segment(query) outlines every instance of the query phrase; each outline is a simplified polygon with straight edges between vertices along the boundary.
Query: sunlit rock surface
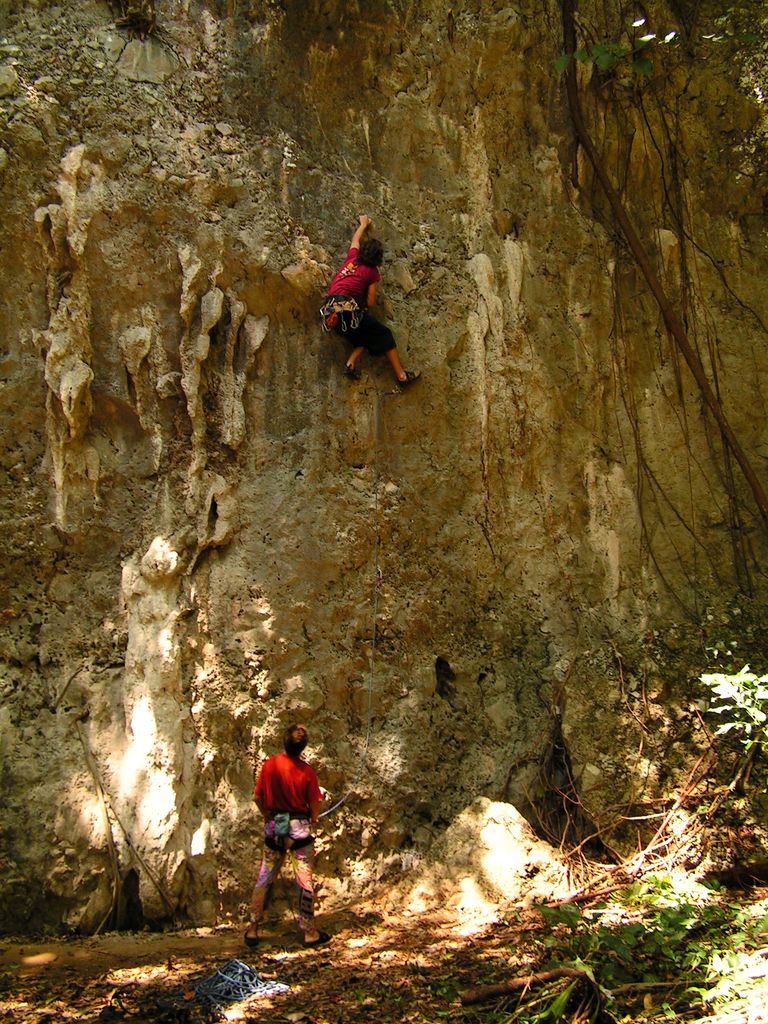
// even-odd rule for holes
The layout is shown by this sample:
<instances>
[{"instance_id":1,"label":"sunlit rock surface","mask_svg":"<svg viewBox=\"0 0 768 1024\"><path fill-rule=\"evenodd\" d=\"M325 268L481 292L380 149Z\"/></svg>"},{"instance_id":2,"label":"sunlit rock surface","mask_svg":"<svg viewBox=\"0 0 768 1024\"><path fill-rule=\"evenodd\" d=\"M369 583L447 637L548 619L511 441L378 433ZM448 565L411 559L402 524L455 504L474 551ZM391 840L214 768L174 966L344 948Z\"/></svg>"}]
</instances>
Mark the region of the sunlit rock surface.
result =
<instances>
[{"instance_id":1,"label":"sunlit rock surface","mask_svg":"<svg viewBox=\"0 0 768 1024\"><path fill-rule=\"evenodd\" d=\"M504 805L504 836L518 828L531 863L484 872L488 904L528 894L520 878L547 873L520 813L558 844L562 829L578 840L599 827L618 849L638 838L609 832L621 812L668 794L685 776L706 734L692 710L707 645L741 639L747 657L762 644L764 528L645 286L616 232L583 151L575 145L555 60L562 48L559 7L538 4L258 3L232 5L174 0L157 5L160 33L142 42L116 30L107 3L38 3L0 6L0 183L3 211L1 324L3 572L0 584L0 726L4 812L0 824L0 920L5 931L106 927L175 918L202 924L242 910L253 880L259 827L251 801L254 763L278 749L283 726L303 719L328 802L348 798L323 824L320 863L327 900L375 892L443 849L456 899L477 883L461 854L467 808ZM743 145L760 112L731 69L698 61L655 80L680 100L676 145L688 158L673 175L654 146L669 128L649 99L641 118L632 82L607 87L580 68L586 113L600 151L696 340L739 440L762 476L767 443L765 184ZM362 211L371 215L387 250L379 314L390 319L405 365L423 370L422 382L398 394L387 366L364 359L360 385L343 379L344 341L321 333L317 305ZM484 858L498 847L490 816L482 827ZM659 31L674 20L662 5L653 5ZM578 797L579 813L569 820L561 794ZM606 35L596 7L581 10Z\"/></svg>"},{"instance_id":2,"label":"sunlit rock surface","mask_svg":"<svg viewBox=\"0 0 768 1024\"><path fill-rule=\"evenodd\" d=\"M389 900L391 907L404 906L414 914L437 908L449 908L455 912L462 930L469 933L497 920L511 906L527 906L537 900L546 901L565 896L568 891L569 874L566 860L547 843L538 838L529 824L513 806L481 797L460 813L434 844L415 885L406 879L398 884Z\"/></svg>"}]
</instances>

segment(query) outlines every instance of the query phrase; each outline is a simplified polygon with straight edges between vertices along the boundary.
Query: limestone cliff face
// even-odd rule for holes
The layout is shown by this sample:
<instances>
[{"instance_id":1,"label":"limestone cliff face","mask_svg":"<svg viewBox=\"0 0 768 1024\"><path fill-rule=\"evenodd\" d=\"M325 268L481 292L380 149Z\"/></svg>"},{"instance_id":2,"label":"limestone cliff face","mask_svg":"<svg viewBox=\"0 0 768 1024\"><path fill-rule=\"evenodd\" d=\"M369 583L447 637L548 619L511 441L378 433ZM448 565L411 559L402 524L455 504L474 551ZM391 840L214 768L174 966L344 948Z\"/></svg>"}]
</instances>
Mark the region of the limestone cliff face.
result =
<instances>
[{"instance_id":1,"label":"limestone cliff face","mask_svg":"<svg viewBox=\"0 0 768 1024\"><path fill-rule=\"evenodd\" d=\"M424 851L476 798L511 802L534 821L557 787L576 786L586 819L608 828L620 807L669 792L703 735L684 716L691 677L703 668L705 633L724 635L761 603L765 527L623 241L573 131L555 60L563 46L556 4L341 2L157 3L159 31L143 41L117 29L106 3L39 3L8 9L0 43L2 250L2 432L4 573L0 591L2 786L0 903L3 929L83 928L181 916L202 923L237 910L249 893L258 827L250 801L254 763L275 750L289 720L308 722L313 760L333 801L354 790L326 823L323 862L329 890L342 897L394 876L405 858ZM644 83L579 68L585 116L601 156L702 356L739 441L761 475L767 448L765 181L751 169L748 142L760 112L727 67L677 56ZM360 385L344 380L345 342L321 332L316 307L363 211L387 247L379 315L389 318L405 364L424 371L417 387L399 394L386 364L366 360ZM580 16L606 37L616 30L585 3ZM660 4L651 14L658 33L677 24Z\"/></svg>"}]
</instances>

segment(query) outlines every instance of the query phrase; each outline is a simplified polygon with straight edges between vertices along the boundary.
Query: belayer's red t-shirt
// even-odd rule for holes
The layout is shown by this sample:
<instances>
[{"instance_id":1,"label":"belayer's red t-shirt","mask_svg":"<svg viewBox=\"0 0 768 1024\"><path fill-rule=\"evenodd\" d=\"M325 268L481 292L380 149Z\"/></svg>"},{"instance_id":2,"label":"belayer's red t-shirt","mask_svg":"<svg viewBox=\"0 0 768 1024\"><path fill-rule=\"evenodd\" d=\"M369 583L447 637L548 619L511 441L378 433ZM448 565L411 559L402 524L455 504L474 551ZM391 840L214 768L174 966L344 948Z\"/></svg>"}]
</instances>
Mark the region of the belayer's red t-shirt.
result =
<instances>
[{"instance_id":1,"label":"belayer's red t-shirt","mask_svg":"<svg viewBox=\"0 0 768 1024\"><path fill-rule=\"evenodd\" d=\"M378 283L382 278L378 268L368 266L357 262L359 250L356 246L349 249L344 263L334 277L328 289L327 295L341 295L356 299L360 303L364 305L369 285Z\"/></svg>"},{"instance_id":2,"label":"belayer's red t-shirt","mask_svg":"<svg viewBox=\"0 0 768 1024\"><path fill-rule=\"evenodd\" d=\"M316 774L312 767L300 759L283 753L267 758L259 772L255 786L254 795L267 816L280 812L289 812L298 817L308 817L310 812L310 803L321 801L321 795Z\"/></svg>"}]
</instances>

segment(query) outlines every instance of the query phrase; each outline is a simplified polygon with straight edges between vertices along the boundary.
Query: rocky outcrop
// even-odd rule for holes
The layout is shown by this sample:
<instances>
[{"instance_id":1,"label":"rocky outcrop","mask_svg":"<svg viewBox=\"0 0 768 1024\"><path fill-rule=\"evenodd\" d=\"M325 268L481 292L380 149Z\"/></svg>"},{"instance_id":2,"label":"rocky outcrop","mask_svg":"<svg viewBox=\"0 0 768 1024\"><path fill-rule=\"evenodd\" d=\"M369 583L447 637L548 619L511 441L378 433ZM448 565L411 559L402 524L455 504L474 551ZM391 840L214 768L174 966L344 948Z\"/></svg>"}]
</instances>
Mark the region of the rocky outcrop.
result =
<instances>
[{"instance_id":1,"label":"rocky outcrop","mask_svg":"<svg viewBox=\"0 0 768 1024\"><path fill-rule=\"evenodd\" d=\"M76 5L33 4L5 14L0 45L0 176L5 222L2 377L5 571L0 590L4 815L0 834L2 927L93 929L175 917L201 923L238 912L248 897L258 825L251 805L252 769L292 719L308 722L312 759L337 810L324 819L321 863L328 893L344 899L386 883L461 832L476 800L503 802L503 829L518 831L518 811L545 832L558 794L581 806L563 829L598 830L621 849L620 811L673 792L706 732L691 710L708 643L740 639L746 660L762 652L764 527L626 246L573 131L555 61L563 46L557 6L361 3L310 3L228 5L171 0L158 11L158 31L142 41L115 27L107 4L88 0ZM736 68L659 49L653 93L619 67L611 76L585 64L578 73L589 131L696 345L731 424L759 474L765 452L766 402L764 180L749 145L760 108L739 85ZM405 364L422 368L423 382L401 394L385 364L365 359L360 385L343 379L344 340L320 331L317 303L362 211L370 214L387 250L379 313L391 322ZM621 29L585 3L580 16L605 37ZM659 33L675 19L661 3L648 13ZM664 99L674 95L680 113L670 121ZM455 854L456 876L475 870Z\"/></svg>"}]
</instances>

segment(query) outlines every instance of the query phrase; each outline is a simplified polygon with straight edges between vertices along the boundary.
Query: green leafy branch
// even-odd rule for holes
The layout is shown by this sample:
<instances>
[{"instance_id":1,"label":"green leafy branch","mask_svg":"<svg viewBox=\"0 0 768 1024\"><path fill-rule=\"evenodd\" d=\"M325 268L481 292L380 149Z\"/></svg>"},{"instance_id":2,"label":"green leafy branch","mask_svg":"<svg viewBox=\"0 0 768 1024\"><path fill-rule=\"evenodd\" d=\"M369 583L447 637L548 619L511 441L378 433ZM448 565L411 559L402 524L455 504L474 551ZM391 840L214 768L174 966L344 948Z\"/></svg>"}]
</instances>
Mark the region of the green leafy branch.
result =
<instances>
[{"instance_id":1,"label":"green leafy branch","mask_svg":"<svg viewBox=\"0 0 768 1024\"><path fill-rule=\"evenodd\" d=\"M600 70L606 72L611 70L621 61L628 57L633 57L630 66L634 74L645 76L650 74L653 68L653 62L646 57L636 56L634 51L630 48L617 43L605 43L593 44L589 48L577 50L574 54L562 54L555 62L555 67L558 72L564 72L572 60L587 64L593 64Z\"/></svg>"},{"instance_id":2,"label":"green leafy branch","mask_svg":"<svg viewBox=\"0 0 768 1024\"><path fill-rule=\"evenodd\" d=\"M749 666L744 666L738 674L714 673L702 675L701 680L713 693L715 701L709 708L710 712L729 717L717 729L715 735L722 735L736 729L742 733L742 743L747 751L765 739L768 732L768 675L758 676L751 672Z\"/></svg>"},{"instance_id":3,"label":"green leafy branch","mask_svg":"<svg viewBox=\"0 0 768 1024\"><path fill-rule=\"evenodd\" d=\"M678 46L684 39L676 28L659 35L646 27L646 19L640 16L625 30L629 42L602 41L560 56L554 61L555 69L560 73L564 72L572 61L595 65L601 72L608 73L622 63L627 63L634 76L647 77L652 73L654 65L649 53L654 48ZM703 43L728 43L743 47L755 45L762 40L758 33L744 30L735 24L738 7L731 7L714 19L709 31L702 34L701 39Z\"/></svg>"},{"instance_id":4,"label":"green leafy branch","mask_svg":"<svg viewBox=\"0 0 768 1024\"><path fill-rule=\"evenodd\" d=\"M741 5L731 5L722 14L715 18L711 31L704 34L701 38L710 42L733 42L739 44L751 45L761 42L761 35L753 31L745 30L736 24L736 19L745 13Z\"/></svg>"},{"instance_id":5,"label":"green leafy branch","mask_svg":"<svg viewBox=\"0 0 768 1024\"><path fill-rule=\"evenodd\" d=\"M706 1012L733 1014L736 1021L748 1018L735 1016L745 1008L761 1006L765 991L768 927L768 900L747 906L717 886L705 885L676 873L651 875L619 891L611 902L599 902L584 910L572 904L536 907L542 917L535 943L543 955L537 972L502 983L474 988L460 994L463 1006L500 998L517 998L511 1014L506 1003L503 1019L510 1024L602 1024L631 1020L644 1024L697 1017ZM490 1015L485 1020L501 1019Z\"/></svg>"},{"instance_id":6,"label":"green leafy branch","mask_svg":"<svg viewBox=\"0 0 768 1024\"><path fill-rule=\"evenodd\" d=\"M570 53L563 53L555 62L555 69L561 73L565 71L573 60L586 64L592 64L603 72L609 72L622 62L628 62L632 73L638 76L649 76L653 69L653 62L644 51L652 44L661 45L674 45L680 41L680 34L675 30L670 31L660 38L654 33L649 31L640 35L636 32L645 24L645 18L640 18L632 24L630 32L631 42L627 44L612 41L595 43Z\"/></svg>"}]
</instances>

